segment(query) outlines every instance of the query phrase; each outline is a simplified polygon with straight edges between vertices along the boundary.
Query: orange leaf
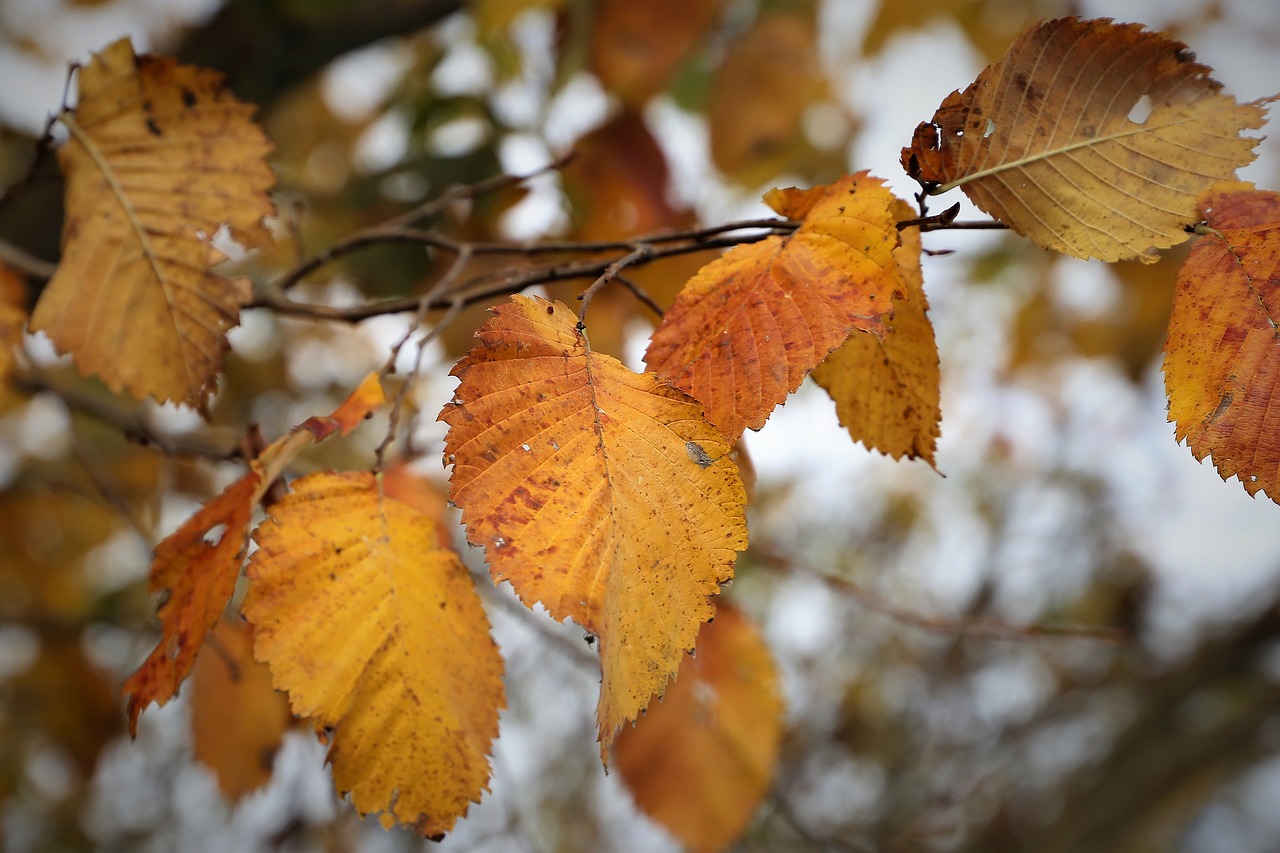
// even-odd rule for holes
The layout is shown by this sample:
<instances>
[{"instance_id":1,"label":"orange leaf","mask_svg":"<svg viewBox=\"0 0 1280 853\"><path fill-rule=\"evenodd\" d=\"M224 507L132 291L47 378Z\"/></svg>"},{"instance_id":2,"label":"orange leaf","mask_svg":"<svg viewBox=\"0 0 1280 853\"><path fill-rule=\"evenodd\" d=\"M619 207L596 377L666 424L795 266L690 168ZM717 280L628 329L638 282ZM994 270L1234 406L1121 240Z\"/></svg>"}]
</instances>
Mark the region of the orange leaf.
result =
<instances>
[{"instance_id":1,"label":"orange leaf","mask_svg":"<svg viewBox=\"0 0 1280 853\"><path fill-rule=\"evenodd\" d=\"M921 241L917 227L902 231L902 245L893 250L907 287L906 295L893 299L893 317L887 321L884 337L858 331L814 369L811 377L833 397L841 424L845 426L854 440L893 457L925 458L932 466L941 417L939 359L933 328L927 316L928 302L924 291L920 261ZM903 220L912 217L912 210L899 200L894 204L895 214Z\"/></svg>"},{"instance_id":2,"label":"orange leaf","mask_svg":"<svg viewBox=\"0 0 1280 853\"><path fill-rule=\"evenodd\" d=\"M316 416L308 419L299 427L310 432L316 441L321 441L337 430L344 437L351 432L385 403L386 399L378 372L371 372L337 409L330 416Z\"/></svg>"},{"instance_id":3,"label":"orange leaf","mask_svg":"<svg viewBox=\"0 0 1280 853\"><path fill-rule=\"evenodd\" d=\"M1280 503L1280 319L1280 193L1258 191L1240 184L1206 193L1201 202L1208 223L1216 232L1199 238L1179 273L1165 351L1164 368L1170 420L1175 422L1178 441L1185 439L1198 460L1210 455L1224 480L1236 474L1251 496L1261 490Z\"/></svg>"},{"instance_id":4,"label":"orange leaf","mask_svg":"<svg viewBox=\"0 0 1280 853\"><path fill-rule=\"evenodd\" d=\"M446 457L453 463L452 500L462 509L469 542L484 546L495 580L508 579L526 604L541 601L556 619L572 618L600 638L603 679L597 714L603 752L623 722L633 718L663 689L696 639L699 625L714 613L709 599L732 574L736 552L746 547L745 492L725 439L701 417L701 406L651 373L637 375L613 358L589 351L576 329L576 315L564 305L518 295L476 333L482 342L452 372L462 380L454 401L440 415L451 426L446 439Z\"/></svg>"},{"instance_id":5,"label":"orange leaf","mask_svg":"<svg viewBox=\"0 0 1280 853\"><path fill-rule=\"evenodd\" d=\"M1038 24L1018 37L1001 60L983 71L963 93L954 92L943 101L931 123L920 123L901 161L910 173L913 159L922 180L942 183L941 191L960 186L977 206L1040 245L1079 258L1157 260L1156 251L1187 240L1185 226L1196 221L1196 197L1252 160L1257 138L1240 138L1241 131L1262 126L1265 110L1260 103L1237 105L1183 44L1134 24L1064 18Z\"/></svg>"},{"instance_id":6,"label":"orange leaf","mask_svg":"<svg viewBox=\"0 0 1280 853\"><path fill-rule=\"evenodd\" d=\"M26 285L22 278L5 265L0 264L0 382L4 381L12 368L15 351L21 343L27 318L25 305L26 297Z\"/></svg>"},{"instance_id":7,"label":"orange leaf","mask_svg":"<svg viewBox=\"0 0 1280 853\"><path fill-rule=\"evenodd\" d=\"M695 657L686 658L676 679L660 701L655 700L633 728L623 728L614 746L614 764L642 810L673 833L686 846L699 853L721 851L743 832L772 783L781 737L783 711L778 675L763 641L751 623L736 610L722 603L713 622L704 625L698 638Z\"/></svg>"},{"instance_id":8,"label":"orange leaf","mask_svg":"<svg viewBox=\"0 0 1280 853\"><path fill-rule=\"evenodd\" d=\"M397 822L429 837L447 831L487 789L489 754L504 700L501 657L489 633L489 624L469 576L454 554L439 545L431 519L380 493L373 473L321 473L297 479L292 492L270 508L271 517L254 534L259 547L246 570L251 583L242 609L255 628L256 656L270 665L275 685L288 692L294 713L310 718L317 729L331 729L329 756L337 789L346 791L360 813L383 812L383 826Z\"/></svg>"},{"instance_id":9,"label":"orange leaf","mask_svg":"<svg viewBox=\"0 0 1280 853\"><path fill-rule=\"evenodd\" d=\"M648 367L706 405L706 417L734 442L746 428L761 429L770 412L798 387L808 373L856 329L883 335L893 299L906 295L906 283L893 251L900 244L891 194L881 181L861 172L830 185L804 190L775 190L765 198L783 216L804 217L800 228L790 237L771 237L757 244L739 246L705 267L686 285L654 334L645 357Z\"/></svg>"},{"instance_id":10,"label":"orange leaf","mask_svg":"<svg viewBox=\"0 0 1280 853\"><path fill-rule=\"evenodd\" d=\"M232 594L247 544L248 528L262 478L252 470L212 500L157 546L148 584L152 594L163 597L157 613L163 624L163 638L139 669L124 684L131 735L136 736L137 721L142 709L152 702L163 705L173 696L194 666L205 637L215 625Z\"/></svg>"},{"instance_id":11,"label":"orange leaf","mask_svg":"<svg viewBox=\"0 0 1280 853\"><path fill-rule=\"evenodd\" d=\"M714 22L721 5L721 0L649 0L640 4L629 0L601 0L596 5L589 55L590 67L606 89L618 95L627 106L639 108L664 87L681 62L685 60Z\"/></svg>"},{"instance_id":12,"label":"orange leaf","mask_svg":"<svg viewBox=\"0 0 1280 853\"><path fill-rule=\"evenodd\" d=\"M261 220L274 212L267 192L274 180L265 157L271 146L250 118L253 107L238 102L223 88L220 73L176 64L173 59L134 54L128 39L113 43L81 70L76 110L61 117L71 136L57 154L66 182L62 260L33 312L32 329L46 331L59 350L72 354L81 373L97 373L111 390L202 407L214 388L227 350L226 331L237 323L239 308L251 298L245 283L229 281L209 271L217 261L207 242L225 225L242 244L264 245L271 237Z\"/></svg>"},{"instance_id":13,"label":"orange leaf","mask_svg":"<svg viewBox=\"0 0 1280 853\"><path fill-rule=\"evenodd\" d=\"M214 772L224 796L233 801L267 783L271 779L274 757L292 718L285 697L273 689L269 668L253 660L251 629L244 621L224 617L218 624L198 658L192 678L192 733L194 757Z\"/></svg>"}]
</instances>

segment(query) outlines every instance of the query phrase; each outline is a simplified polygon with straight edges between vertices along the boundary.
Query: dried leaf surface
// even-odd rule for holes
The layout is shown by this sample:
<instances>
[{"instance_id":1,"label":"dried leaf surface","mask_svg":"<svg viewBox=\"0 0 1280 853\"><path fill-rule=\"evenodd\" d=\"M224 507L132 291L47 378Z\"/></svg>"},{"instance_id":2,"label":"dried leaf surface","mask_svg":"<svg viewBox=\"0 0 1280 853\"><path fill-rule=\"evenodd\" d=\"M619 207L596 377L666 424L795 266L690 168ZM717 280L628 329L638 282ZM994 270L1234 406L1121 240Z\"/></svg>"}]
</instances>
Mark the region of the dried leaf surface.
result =
<instances>
[{"instance_id":1,"label":"dried leaf surface","mask_svg":"<svg viewBox=\"0 0 1280 853\"><path fill-rule=\"evenodd\" d=\"M495 580L508 579L526 604L541 601L556 619L571 618L600 638L603 678L598 714L602 748L607 748L620 724L633 718L663 689L696 639L699 625L715 612L709 600L732 575L736 552L746 547L743 486L725 439L701 417L701 406L653 374L636 374L611 357L588 351L576 329L576 316L565 305L517 295L476 333L482 342L453 369L462 384L440 417L450 425L445 452L453 464L451 499L461 508L469 542L484 546Z\"/></svg>"},{"instance_id":2,"label":"dried leaf surface","mask_svg":"<svg viewBox=\"0 0 1280 853\"><path fill-rule=\"evenodd\" d=\"M267 192L274 180L266 159L270 145L250 117L253 108L235 100L222 86L220 74L147 55L135 56L127 39L109 46L80 71L78 107L62 118L71 136L57 154L67 184L62 259L33 313L32 328L46 331L60 351L71 353L82 373L96 373L113 390L201 407L214 387L227 347L225 337L250 295L245 282L232 282L209 271L218 259L207 243L224 225L245 245L263 245L271 239L261 220L274 212Z\"/></svg>"},{"instance_id":3,"label":"dried leaf surface","mask_svg":"<svg viewBox=\"0 0 1280 853\"><path fill-rule=\"evenodd\" d=\"M148 584L152 594L162 597L157 614L163 625L163 638L137 671L124 684L130 733L136 736L137 720L142 710L152 702L163 705L176 694L182 681L190 674L207 633L215 626L232 594L247 545L249 523L263 482L258 471L251 471L214 498L157 546Z\"/></svg>"},{"instance_id":4,"label":"dried leaf surface","mask_svg":"<svg viewBox=\"0 0 1280 853\"><path fill-rule=\"evenodd\" d=\"M765 200L782 215L804 221L793 235L737 247L702 269L685 287L654 334L645 357L648 367L704 404L707 418L734 442L746 428L760 429L771 411L799 386L806 375L856 330L882 335L894 299L906 295L906 282L893 250L900 244L891 194L881 181L862 172L827 186L773 191Z\"/></svg>"},{"instance_id":5,"label":"dried leaf surface","mask_svg":"<svg viewBox=\"0 0 1280 853\"><path fill-rule=\"evenodd\" d=\"M901 157L905 168L915 159L922 179L942 184L942 190L959 186L982 209L1040 245L1079 258L1156 260L1155 250L1186 241L1184 226L1197 221L1196 197L1252 160L1257 138L1241 137L1241 131L1261 127L1265 112L1261 103L1240 104L1225 94L1185 45L1135 24L1064 18L1041 23L1019 36L1001 60L983 71L969 88L946 97L931 123L921 123Z\"/></svg>"},{"instance_id":6,"label":"dried leaf surface","mask_svg":"<svg viewBox=\"0 0 1280 853\"><path fill-rule=\"evenodd\" d=\"M1237 185L1209 193L1201 200L1207 222L1217 232L1199 238L1179 273L1165 349L1164 368L1170 420L1176 423L1177 440L1185 440L1198 460L1210 456L1224 479L1236 475L1251 495L1261 491L1280 502L1280 331L1280 193L1253 190L1250 185Z\"/></svg>"},{"instance_id":7,"label":"dried leaf surface","mask_svg":"<svg viewBox=\"0 0 1280 853\"><path fill-rule=\"evenodd\" d=\"M247 568L250 584L243 611L255 628L256 656L270 665L275 686L288 692L294 713L308 717L317 729L331 729L329 756L337 789L347 792L361 814L381 812L384 827L396 822L429 837L448 831L488 787L488 757L504 699L501 658L489 632L489 623L466 569L437 540L432 519L381 495L373 473L319 473L296 480L291 493L271 507L271 516L254 534L259 547Z\"/></svg>"},{"instance_id":8,"label":"dried leaf surface","mask_svg":"<svg viewBox=\"0 0 1280 853\"><path fill-rule=\"evenodd\" d=\"M893 313L883 337L859 330L812 371L812 378L835 400L838 418L855 441L893 457L922 458L933 464L941 417L939 356L933 328L927 315L928 303L923 287L920 231L914 227L901 232L902 245L893 250L907 287L904 296L893 299ZM896 215L903 220L911 218L912 210L901 200L895 204Z\"/></svg>"},{"instance_id":9,"label":"dried leaf surface","mask_svg":"<svg viewBox=\"0 0 1280 853\"><path fill-rule=\"evenodd\" d=\"M678 676L661 701L653 701L643 717L620 733L614 747L614 764L642 810L666 828L691 850L706 853L723 850L744 831L773 781L782 732L783 709L778 675L766 646L751 622L736 610L721 603L714 621L703 626L697 642L696 656L685 659Z\"/></svg>"},{"instance_id":10,"label":"dried leaf surface","mask_svg":"<svg viewBox=\"0 0 1280 853\"><path fill-rule=\"evenodd\" d=\"M285 696L274 690L269 669L253 659L252 630L244 621L224 617L218 624L198 658L192 678L191 726L194 758L215 772L222 794L232 802L266 784L271 778L275 755L292 718Z\"/></svg>"}]
</instances>

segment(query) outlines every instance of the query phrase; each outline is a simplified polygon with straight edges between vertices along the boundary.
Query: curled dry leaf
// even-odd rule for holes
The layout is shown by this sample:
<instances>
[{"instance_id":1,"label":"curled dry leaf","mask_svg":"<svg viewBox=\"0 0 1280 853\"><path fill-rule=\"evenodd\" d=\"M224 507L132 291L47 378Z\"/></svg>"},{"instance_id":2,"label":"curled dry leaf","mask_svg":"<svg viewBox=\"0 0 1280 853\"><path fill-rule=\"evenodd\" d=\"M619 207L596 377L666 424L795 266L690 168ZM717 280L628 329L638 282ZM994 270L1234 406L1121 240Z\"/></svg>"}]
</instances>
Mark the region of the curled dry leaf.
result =
<instances>
[{"instance_id":1,"label":"curled dry leaf","mask_svg":"<svg viewBox=\"0 0 1280 853\"><path fill-rule=\"evenodd\" d=\"M928 304L922 283L920 229L908 228L901 233L902 244L893 250L906 284L906 292L893 300L893 312L883 337L859 330L812 371L814 381L826 390L836 403L837 415L854 440L893 457L923 458L933 466L941 416L939 356L933 328L927 316ZM914 211L899 199L892 207L897 218L910 219Z\"/></svg>"},{"instance_id":2,"label":"curled dry leaf","mask_svg":"<svg viewBox=\"0 0 1280 853\"><path fill-rule=\"evenodd\" d=\"M771 411L799 386L807 374L856 329L883 336L894 299L906 295L906 282L893 250L900 244L891 194L880 180L861 172L828 186L772 191L765 199L780 215L804 220L793 235L740 246L706 266L686 284L653 336L645 357L648 367L704 404L707 418L734 442L746 428L760 429Z\"/></svg>"},{"instance_id":3,"label":"curled dry leaf","mask_svg":"<svg viewBox=\"0 0 1280 853\"><path fill-rule=\"evenodd\" d=\"M362 814L381 812L384 827L398 823L428 837L447 832L488 787L488 758L504 699L501 658L489 632L488 620L469 576L453 552L440 546L432 519L382 494L373 473L321 473L299 478L291 493L271 507L271 516L254 534L259 547L247 567L250 584L243 610L255 629L256 657L269 664L277 688L287 691L293 710L328 735L335 784Z\"/></svg>"},{"instance_id":4,"label":"curled dry leaf","mask_svg":"<svg viewBox=\"0 0 1280 853\"><path fill-rule=\"evenodd\" d=\"M1185 440L1198 460L1210 456L1224 479L1237 475L1250 495L1262 491L1280 503L1280 212L1280 193L1254 190L1251 185L1235 185L1206 193L1201 202L1211 233L1198 239L1179 273L1165 349L1164 368L1170 420L1176 423L1177 440Z\"/></svg>"},{"instance_id":5,"label":"curled dry leaf","mask_svg":"<svg viewBox=\"0 0 1280 853\"><path fill-rule=\"evenodd\" d=\"M714 620L701 627L695 655L685 659L677 677L662 699L653 701L634 727L622 729L614 746L614 764L642 810L697 853L714 853L725 848L744 831L772 783L781 740L783 708L778 674L763 640L751 622L736 609L721 603Z\"/></svg>"},{"instance_id":6,"label":"curled dry leaf","mask_svg":"<svg viewBox=\"0 0 1280 853\"><path fill-rule=\"evenodd\" d=\"M1064 18L1041 23L1021 34L1001 60L983 71L969 88L946 97L930 123L921 123L901 157L904 167L924 181L940 183L939 192L960 186L977 206L1040 245L1079 258L1156 260L1155 251L1187 240L1186 226L1197 220L1196 197L1252 160L1257 138L1241 137L1241 131L1261 127L1265 113L1262 103L1240 104L1225 94L1186 45L1132 23Z\"/></svg>"},{"instance_id":7,"label":"curled dry leaf","mask_svg":"<svg viewBox=\"0 0 1280 853\"><path fill-rule=\"evenodd\" d=\"M709 600L732 575L736 552L746 547L745 492L725 438L703 419L700 405L652 373L636 374L611 357L589 351L568 306L517 295L476 333L482 342L453 369L462 384L440 417L449 424L445 453L453 465L451 498L462 509L469 542L484 546L495 580L508 579L525 604L541 601L556 619L571 618L600 639L603 677L597 717L603 754L623 722L632 719L665 687L696 638L700 624L715 613Z\"/></svg>"},{"instance_id":8,"label":"curled dry leaf","mask_svg":"<svg viewBox=\"0 0 1280 853\"><path fill-rule=\"evenodd\" d=\"M251 298L246 282L231 282L209 271L219 260L207 243L225 225L243 245L265 245L271 236L261 221L274 210L267 192L275 180L265 158L271 146L250 118L253 108L234 99L223 87L221 73L177 64L170 58L136 55L127 39L106 48L79 72L77 108L61 117L71 136L57 154L66 182L62 259L34 311L31 328L46 331L59 350L71 354L82 373L96 373L113 390L203 408L224 362L227 331L238 322L239 308Z\"/></svg>"}]
</instances>

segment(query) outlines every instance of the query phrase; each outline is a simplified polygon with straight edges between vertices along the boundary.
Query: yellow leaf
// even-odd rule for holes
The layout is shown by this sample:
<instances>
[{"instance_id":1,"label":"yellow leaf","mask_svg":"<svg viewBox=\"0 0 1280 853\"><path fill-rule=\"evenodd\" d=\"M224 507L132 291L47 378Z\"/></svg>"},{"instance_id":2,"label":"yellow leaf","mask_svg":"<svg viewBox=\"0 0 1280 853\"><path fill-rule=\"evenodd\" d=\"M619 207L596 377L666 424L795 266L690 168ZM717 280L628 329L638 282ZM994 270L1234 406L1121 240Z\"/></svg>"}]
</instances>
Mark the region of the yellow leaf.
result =
<instances>
[{"instance_id":1,"label":"yellow leaf","mask_svg":"<svg viewBox=\"0 0 1280 853\"><path fill-rule=\"evenodd\" d=\"M825 186L772 191L765 199L783 216L804 219L799 229L789 237L771 237L759 243L740 246L704 267L683 289L653 335L645 357L648 367L704 404L707 418L734 442L746 428L761 429L768 416L834 348L841 346L855 328L882 336L894 299L906 294L904 275L893 253L900 240L892 207L895 199L881 181L862 172Z\"/></svg>"},{"instance_id":2,"label":"yellow leaf","mask_svg":"<svg viewBox=\"0 0 1280 853\"><path fill-rule=\"evenodd\" d=\"M198 658L193 675L191 727L194 757L214 772L224 796L233 801L267 783L271 777L275 755L292 718L285 697L273 689L269 668L253 660L251 629L244 621L224 617L218 624Z\"/></svg>"},{"instance_id":3,"label":"yellow leaf","mask_svg":"<svg viewBox=\"0 0 1280 853\"><path fill-rule=\"evenodd\" d=\"M917 227L902 231L902 244L893 250L906 284L906 294L893 300L893 312L883 337L862 331L854 331L844 345L832 352L811 374L815 382L825 389L836 403L838 418L854 440L893 457L923 458L933 465L941 415L939 358L933 328L927 316L928 304L924 290L920 260L922 243ZM904 202L896 201L893 209L900 219L909 219L913 212Z\"/></svg>"},{"instance_id":4,"label":"yellow leaf","mask_svg":"<svg viewBox=\"0 0 1280 853\"><path fill-rule=\"evenodd\" d=\"M713 621L704 625L698 638L695 657L686 658L675 681L660 701L655 700L633 728L624 728L614 745L614 763L640 808L696 853L714 853L725 848L744 831L772 783L781 740L783 711L778 674L762 639L748 619L722 602Z\"/></svg>"},{"instance_id":5,"label":"yellow leaf","mask_svg":"<svg viewBox=\"0 0 1280 853\"><path fill-rule=\"evenodd\" d=\"M439 546L431 519L396 501L382 496L375 476L368 473L315 473L295 481L292 492L270 508L270 517L254 534L259 547L246 570L251 583L242 610L255 628L256 657L269 664L276 687L288 692L294 713L309 718L317 729L331 729L329 756L337 789L350 792L353 804L363 814L382 812L384 826L397 822L429 837L445 832L487 788L489 754L504 700L501 657L489 634L489 624L469 576L452 552Z\"/></svg>"},{"instance_id":6,"label":"yellow leaf","mask_svg":"<svg viewBox=\"0 0 1280 853\"><path fill-rule=\"evenodd\" d=\"M5 265L0 264L0 383L6 379L14 363L14 353L21 343L27 318L25 305L26 297L26 285L22 278Z\"/></svg>"},{"instance_id":7,"label":"yellow leaf","mask_svg":"<svg viewBox=\"0 0 1280 853\"><path fill-rule=\"evenodd\" d=\"M1261 490L1280 503L1280 215L1280 193L1254 190L1251 185L1234 185L1205 194L1201 203L1213 233L1199 238L1179 273L1166 344L1164 368L1170 420L1175 422L1178 441L1185 440L1198 460L1210 456L1224 479L1237 475L1251 496Z\"/></svg>"},{"instance_id":8,"label":"yellow leaf","mask_svg":"<svg viewBox=\"0 0 1280 853\"><path fill-rule=\"evenodd\" d=\"M235 100L222 86L220 74L147 55L135 56L127 39L109 46L80 71L78 106L61 117L71 136L57 154L66 182L63 258L34 311L31 328L46 331L60 351L71 353L82 373L97 373L111 390L202 407L214 388L227 350L226 331L238 322L239 308L251 297L244 282L231 282L209 271L216 260L207 243L224 225L245 245L264 245L271 237L261 220L274 212L267 192L274 180L266 159L270 146L250 117L253 108Z\"/></svg>"},{"instance_id":9,"label":"yellow leaf","mask_svg":"<svg viewBox=\"0 0 1280 853\"><path fill-rule=\"evenodd\" d=\"M299 427L308 431L316 441L321 441L337 430L343 436L347 436L387 401L378 373L372 371L337 409L330 416L318 416L310 418Z\"/></svg>"},{"instance_id":10,"label":"yellow leaf","mask_svg":"<svg viewBox=\"0 0 1280 853\"><path fill-rule=\"evenodd\" d=\"M901 160L910 173L913 159L922 180L941 183L940 191L959 186L982 209L1040 245L1079 258L1157 260L1156 251L1187 240L1185 226L1197 221L1196 196L1253 160L1257 138L1240 137L1242 130L1259 128L1265 120L1263 102L1241 105L1225 94L1185 45L1134 24L1064 18L1041 23L1020 35L1000 61L984 70L963 93L955 92L944 100L931 123L921 123Z\"/></svg>"},{"instance_id":11,"label":"yellow leaf","mask_svg":"<svg viewBox=\"0 0 1280 853\"><path fill-rule=\"evenodd\" d=\"M736 552L746 547L745 492L725 439L701 417L701 406L653 374L635 374L614 358L589 351L576 329L576 316L563 304L518 295L492 311L496 316L476 333L482 341L452 371L462 383L440 417L450 425L445 451L453 466L451 499L462 509L469 542L484 546L495 580L508 579L526 604L541 601L556 619L572 618L600 638L603 679L597 714L603 754L622 722L633 718L663 689L696 639L699 625L715 612L708 598L732 577Z\"/></svg>"},{"instance_id":12,"label":"yellow leaf","mask_svg":"<svg viewBox=\"0 0 1280 853\"><path fill-rule=\"evenodd\" d=\"M251 515L265 485L257 471L250 471L203 507L157 546L148 584L152 594L163 597L157 613L163 624L162 640L135 673L124 684L130 733L136 736L137 720L142 710L152 702L163 705L174 696L193 667L206 635L214 627L232 594L245 551Z\"/></svg>"}]
</instances>

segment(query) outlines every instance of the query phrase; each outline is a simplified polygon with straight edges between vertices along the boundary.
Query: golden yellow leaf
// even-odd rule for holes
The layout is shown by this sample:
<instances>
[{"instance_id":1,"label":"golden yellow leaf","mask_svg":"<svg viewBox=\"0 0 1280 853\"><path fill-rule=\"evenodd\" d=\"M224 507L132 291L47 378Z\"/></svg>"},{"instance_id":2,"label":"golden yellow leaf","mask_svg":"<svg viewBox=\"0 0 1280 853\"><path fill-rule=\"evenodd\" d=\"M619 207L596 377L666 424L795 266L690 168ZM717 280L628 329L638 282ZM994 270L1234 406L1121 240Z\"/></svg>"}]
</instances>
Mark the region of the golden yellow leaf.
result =
<instances>
[{"instance_id":1,"label":"golden yellow leaf","mask_svg":"<svg viewBox=\"0 0 1280 853\"><path fill-rule=\"evenodd\" d=\"M1197 220L1196 197L1252 160L1257 138L1240 137L1242 130L1259 128L1265 120L1263 102L1242 105L1226 95L1185 45L1135 24L1065 18L1039 23L1018 37L1001 60L984 70L969 88L946 97L931 122L920 124L901 159L910 173L914 162L923 181L941 183L940 192L958 186L982 209L1040 245L1079 258L1156 260L1156 251L1187 240L1186 226Z\"/></svg>"},{"instance_id":2,"label":"golden yellow leaf","mask_svg":"<svg viewBox=\"0 0 1280 853\"><path fill-rule=\"evenodd\" d=\"M893 457L923 458L933 465L941 415L939 357L932 325L927 316L928 304L924 290L920 260L921 244L919 229L911 228L901 231L902 244L893 250L907 287L904 295L893 300L893 315L887 322L884 337L858 330L811 372L815 382L826 390L836 404L838 417L855 441ZM904 220L912 217L911 207L898 200L893 207L896 216Z\"/></svg>"},{"instance_id":3,"label":"golden yellow leaf","mask_svg":"<svg viewBox=\"0 0 1280 853\"><path fill-rule=\"evenodd\" d=\"M253 108L235 100L222 86L220 73L176 64L173 59L134 54L128 39L110 45L79 72L77 108L61 117L71 136L57 154L66 182L62 260L34 310L31 328L46 331L60 351L71 353L82 373L97 373L111 390L202 407L214 388L227 350L226 331L238 322L239 308L251 297L244 282L231 282L209 271L215 262L207 242L224 226L245 245L265 245L271 238L261 219L274 213L268 191L274 180L266 159L270 144L250 118Z\"/></svg>"},{"instance_id":4,"label":"golden yellow leaf","mask_svg":"<svg viewBox=\"0 0 1280 853\"><path fill-rule=\"evenodd\" d=\"M162 706L173 697L194 666L207 633L215 626L232 594L247 545L248 530L254 508L264 486L258 471L251 471L213 499L156 547L149 579L150 592L162 598L157 613L163 624L163 637L158 645L124 684L130 733L136 736L137 720L142 710L152 702Z\"/></svg>"},{"instance_id":5,"label":"golden yellow leaf","mask_svg":"<svg viewBox=\"0 0 1280 853\"><path fill-rule=\"evenodd\" d=\"M765 199L780 215L804 220L795 234L739 246L706 266L686 284L654 333L645 357L648 367L704 404L707 419L734 442L746 428L761 429L768 416L834 348L841 346L855 329L883 336L893 300L906 294L904 275L893 253L900 240L892 207L895 198L880 180L863 171L826 186L772 191Z\"/></svg>"},{"instance_id":6,"label":"golden yellow leaf","mask_svg":"<svg viewBox=\"0 0 1280 853\"><path fill-rule=\"evenodd\" d=\"M271 778L275 754L292 719L286 697L274 690L269 669L253 659L251 628L242 620L223 617L199 655L192 678L191 724L194 757L213 771L224 796L233 801L266 784Z\"/></svg>"},{"instance_id":7,"label":"golden yellow leaf","mask_svg":"<svg viewBox=\"0 0 1280 853\"><path fill-rule=\"evenodd\" d=\"M1208 224L1215 232L1198 239L1179 273L1166 344L1164 368L1170 420L1176 423L1177 440L1185 440L1198 460L1210 456L1224 479L1237 475L1251 496L1261 490L1280 503L1280 215L1280 194L1237 184L1207 193L1200 201Z\"/></svg>"},{"instance_id":8,"label":"golden yellow leaf","mask_svg":"<svg viewBox=\"0 0 1280 853\"><path fill-rule=\"evenodd\" d=\"M697 639L696 656L685 658L677 677L661 700L654 700L633 728L624 728L614 744L614 764L642 810L697 853L714 853L725 848L744 831L772 783L781 740L783 711L778 674L764 642L750 621L735 609L721 603L713 621L704 625Z\"/></svg>"},{"instance_id":9,"label":"golden yellow leaf","mask_svg":"<svg viewBox=\"0 0 1280 853\"><path fill-rule=\"evenodd\" d=\"M329 756L337 789L347 792L361 814L381 812L384 826L397 822L429 837L446 832L487 789L489 753L504 699L501 656L489 634L489 624L469 576L454 554L439 545L431 519L382 494L373 473L321 473L296 480L292 492L270 508L270 518L254 532L258 548L246 569L250 583L242 611L255 628L255 657L269 664L276 687L288 692L294 713L309 718L317 729L331 729Z\"/></svg>"},{"instance_id":10,"label":"golden yellow leaf","mask_svg":"<svg viewBox=\"0 0 1280 853\"><path fill-rule=\"evenodd\" d=\"M534 297L514 296L512 302L493 308L494 317L476 333L482 342L453 369L462 384L440 417L449 424L445 453L453 465L451 498L461 508L469 542L484 546L495 580L508 579L526 604L541 601L556 619L571 618L600 638L603 679L597 714L603 754L622 722L633 718L664 688L695 641L700 624L714 614L709 598L732 576L736 552L746 547L745 491L724 437L703 419L700 405L652 373L636 374L611 357L588 351L570 308Z\"/></svg>"},{"instance_id":11,"label":"golden yellow leaf","mask_svg":"<svg viewBox=\"0 0 1280 853\"><path fill-rule=\"evenodd\" d=\"M337 430L343 436L348 435L385 403L386 399L380 376L377 372L370 372L361 383L331 415L311 417L298 428L306 430L313 436L315 441L321 441Z\"/></svg>"}]
</instances>

